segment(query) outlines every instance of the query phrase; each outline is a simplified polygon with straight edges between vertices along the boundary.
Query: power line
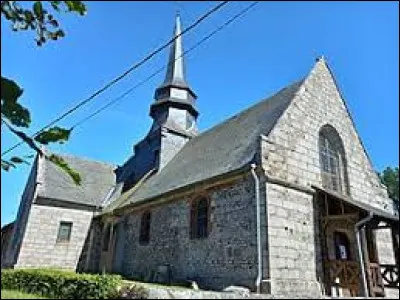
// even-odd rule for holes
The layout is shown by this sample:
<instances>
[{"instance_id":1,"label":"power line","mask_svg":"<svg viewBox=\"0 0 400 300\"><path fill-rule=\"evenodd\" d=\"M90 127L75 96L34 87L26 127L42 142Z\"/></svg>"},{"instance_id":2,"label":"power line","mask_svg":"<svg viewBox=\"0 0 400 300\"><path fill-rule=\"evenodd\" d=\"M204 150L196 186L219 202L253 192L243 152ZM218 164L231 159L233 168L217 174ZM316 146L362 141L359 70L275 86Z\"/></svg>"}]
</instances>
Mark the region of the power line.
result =
<instances>
[{"instance_id":1,"label":"power line","mask_svg":"<svg viewBox=\"0 0 400 300\"><path fill-rule=\"evenodd\" d=\"M34 133L31 137L32 138L43 132L43 131L47 129L89 102L102 93L118 82L125 77L130 73L141 66L148 61L157 54L169 46L179 37L185 34L197 26L203 21L211 15L220 9L230 1L223 1L204 14L193 23L181 32L179 35L175 36L166 43L159 47L144 58L139 62L132 66L127 70L87 98L81 101L76 105L55 119L38 131ZM2 153L3 156L8 153L25 142L21 141L13 146Z\"/></svg>"},{"instance_id":2,"label":"power line","mask_svg":"<svg viewBox=\"0 0 400 300\"><path fill-rule=\"evenodd\" d=\"M81 125L95 116L106 109L119 101L139 87L146 83L151 79L157 75L167 67L163 66L140 82L127 90L119 96L109 102L105 105L101 107L91 114L74 124L71 128L75 128ZM231 23L246 13L252 8L260 2L256 1L250 5L245 8L225 22L220 26L211 32L200 40L194 45L187 50L182 53L179 57L175 58L174 62L175 61L181 58L189 53L205 42L217 33L223 29Z\"/></svg>"}]
</instances>

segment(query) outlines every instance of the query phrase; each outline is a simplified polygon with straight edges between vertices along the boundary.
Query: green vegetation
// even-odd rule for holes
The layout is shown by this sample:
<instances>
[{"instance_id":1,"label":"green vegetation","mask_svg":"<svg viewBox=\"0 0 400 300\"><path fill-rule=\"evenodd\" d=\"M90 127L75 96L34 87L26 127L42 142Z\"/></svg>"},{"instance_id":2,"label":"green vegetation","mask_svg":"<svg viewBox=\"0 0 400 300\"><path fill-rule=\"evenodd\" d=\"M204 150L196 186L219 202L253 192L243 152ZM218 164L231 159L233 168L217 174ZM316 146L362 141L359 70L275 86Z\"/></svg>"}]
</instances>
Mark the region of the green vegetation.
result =
<instances>
[{"instance_id":1,"label":"green vegetation","mask_svg":"<svg viewBox=\"0 0 400 300\"><path fill-rule=\"evenodd\" d=\"M383 172L379 174L379 176L383 184L387 186L389 197L397 201L399 201L399 168L397 167L391 168L393 167L387 167Z\"/></svg>"},{"instance_id":2,"label":"green vegetation","mask_svg":"<svg viewBox=\"0 0 400 300\"><path fill-rule=\"evenodd\" d=\"M121 283L121 278L117 275L104 275L78 274L73 272L67 271L43 269L20 269L16 270L2 270L1 275L1 290L14 290L43 296L54 299L106 299L117 294L117 290Z\"/></svg>"}]
</instances>

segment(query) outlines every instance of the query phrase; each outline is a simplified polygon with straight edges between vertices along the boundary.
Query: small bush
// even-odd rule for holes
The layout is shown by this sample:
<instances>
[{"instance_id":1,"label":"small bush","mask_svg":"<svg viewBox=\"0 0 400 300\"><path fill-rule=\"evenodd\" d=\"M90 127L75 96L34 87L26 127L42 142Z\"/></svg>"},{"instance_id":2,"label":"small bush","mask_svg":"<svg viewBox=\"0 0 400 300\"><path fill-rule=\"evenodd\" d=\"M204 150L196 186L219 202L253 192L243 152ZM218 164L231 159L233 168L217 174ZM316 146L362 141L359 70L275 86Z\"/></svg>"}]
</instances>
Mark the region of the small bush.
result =
<instances>
[{"instance_id":1,"label":"small bush","mask_svg":"<svg viewBox=\"0 0 400 300\"><path fill-rule=\"evenodd\" d=\"M1 289L8 289L17 290L29 293L42 295L50 298L63 299L107 299L117 288L121 281L120 276L114 275L105 275L79 274L72 272L58 270L38 269L19 269L15 270L1 270Z\"/></svg>"},{"instance_id":2,"label":"small bush","mask_svg":"<svg viewBox=\"0 0 400 300\"><path fill-rule=\"evenodd\" d=\"M148 291L144 287L139 285L134 284L129 286L125 286L111 294L110 293L110 298L117 299L147 299L149 295L148 296Z\"/></svg>"}]
</instances>

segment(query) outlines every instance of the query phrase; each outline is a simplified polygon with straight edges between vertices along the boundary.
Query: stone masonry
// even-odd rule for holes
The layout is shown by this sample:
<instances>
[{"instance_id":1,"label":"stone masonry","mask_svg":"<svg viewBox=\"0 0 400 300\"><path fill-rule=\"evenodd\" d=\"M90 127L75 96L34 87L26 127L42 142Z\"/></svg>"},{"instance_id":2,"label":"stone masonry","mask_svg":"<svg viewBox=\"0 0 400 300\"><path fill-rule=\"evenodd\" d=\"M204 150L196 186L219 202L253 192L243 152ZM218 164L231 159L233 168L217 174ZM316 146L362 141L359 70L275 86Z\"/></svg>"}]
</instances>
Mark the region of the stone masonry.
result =
<instances>
[{"instance_id":1,"label":"stone masonry","mask_svg":"<svg viewBox=\"0 0 400 300\"><path fill-rule=\"evenodd\" d=\"M38 171L38 160L36 159L34 163L22 196L16 220L14 224L12 234L9 241L6 249L2 249L2 257L6 258L4 263L2 263L3 267L8 267L12 266L15 262L17 258L20 251L21 245L23 239L26 226L28 222L28 218L31 207L32 202L34 201L36 192L37 192L36 186L36 178Z\"/></svg>"},{"instance_id":2,"label":"stone masonry","mask_svg":"<svg viewBox=\"0 0 400 300\"><path fill-rule=\"evenodd\" d=\"M90 210L74 209L33 204L30 211L29 220L26 229L20 252L15 268L22 267L55 267L75 270L86 238L93 214ZM71 236L69 242L57 242L57 237L60 221L73 222Z\"/></svg>"},{"instance_id":3,"label":"stone masonry","mask_svg":"<svg viewBox=\"0 0 400 300\"><path fill-rule=\"evenodd\" d=\"M150 241L148 245L139 245L139 236L141 212L128 214L124 220L126 235L123 269L123 274L128 277L142 280L151 279L151 275L156 271L158 266L169 265L174 279L193 279L203 287L221 289L231 282L247 286L253 286L256 276L256 241L254 184L250 176L246 179L230 187L218 189L208 194L211 200L211 230L209 236L204 239L190 239L190 200L196 197L196 193L189 197L178 199L170 203L151 209L151 218Z\"/></svg>"},{"instance_id":4,"label":"stone masonry","mask_svg":"<svg viewBox=\"0 0 400 300\"><path fill-rule=\"evenodd\" d=\"M317 268L320 272L322 267L318 254L320 250L318 222L315 217L313 196L309 194L291 189L275 184L267 183L268 239L269 265L269 276L272 294L286 294L307 293L317 295L320 293L320 289L319 278L317 276Z\"/></svg>"}]
</instances>

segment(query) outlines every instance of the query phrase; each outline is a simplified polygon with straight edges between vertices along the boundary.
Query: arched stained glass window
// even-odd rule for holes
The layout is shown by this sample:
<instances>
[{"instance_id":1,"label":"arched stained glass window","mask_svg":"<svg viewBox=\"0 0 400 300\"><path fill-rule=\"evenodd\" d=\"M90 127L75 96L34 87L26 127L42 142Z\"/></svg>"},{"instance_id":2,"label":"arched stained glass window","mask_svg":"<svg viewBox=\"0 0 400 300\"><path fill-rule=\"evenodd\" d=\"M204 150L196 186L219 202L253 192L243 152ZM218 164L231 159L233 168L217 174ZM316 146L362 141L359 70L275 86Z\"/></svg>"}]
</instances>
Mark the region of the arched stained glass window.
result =
<instances>
[{"instance_id":1,"label":"arched stained glass window","mask_svg":"<svg viewBox=\"0 0 400 300\"><path fill-rule=\"evenodd\" d=\"M344 147L341 138L335 129L330 125L324 125L319 132L319 149L322 183L324 188L344 194L349 194L347 170Z\"/></svg>"}]
</instances>

